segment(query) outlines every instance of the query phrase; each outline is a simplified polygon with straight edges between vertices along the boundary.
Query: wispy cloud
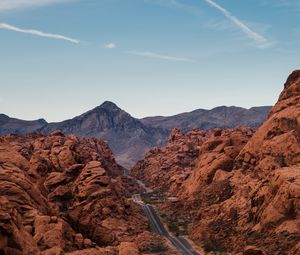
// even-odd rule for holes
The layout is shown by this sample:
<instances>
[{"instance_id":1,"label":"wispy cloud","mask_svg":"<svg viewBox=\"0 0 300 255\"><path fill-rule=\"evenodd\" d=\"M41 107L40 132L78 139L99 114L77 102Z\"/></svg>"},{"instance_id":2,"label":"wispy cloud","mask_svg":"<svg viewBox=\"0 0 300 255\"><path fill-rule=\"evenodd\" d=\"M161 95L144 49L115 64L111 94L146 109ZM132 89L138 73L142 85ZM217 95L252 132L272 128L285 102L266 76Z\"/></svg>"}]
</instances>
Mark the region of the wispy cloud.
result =
<instances>
[{"instance_id":1,"label":"wispy cloud","mask_svg":"<svg viewBox=\"0 0 300 255\"><path fill-rule=\"evenodd\" d=\"M239 19L233 15L226 9L212 0L203 0L205 1L213 7L223 13L225 17L235 24L240 30L256 43L257 46L261 48L265 48L273 44L270 42L262 35L254 31L243 22Z\"/></svg>"},{"instance_id":2,"label":"wispy cloud","mask_svg":"<svg viewBox=\"0 0 300 255\"><path fill-rule=\"evenodd\" d=\"M16 9L32 7L39 7L48 5L53 4L58 4L70 1L74 1L72 0L0 0L0 11L4 11Z\"/></svg>"},{"instance_id":3,"label":"wispy cloud","mask_svg":"<svg viewBox=\"0 0 300 255\"><path fill-rule=\"evenodd\" d=\"M25 29L19 28L9 24L4 23L0 23L0 29L3 29L17 32L22 33L29 34L37 36L50 38L54 39L63 40L76 44L78 44L81 42L77 39L74 39L63 35L57 34L46 33L41 31L30 29Z\"/></svg>"},{"instance_id":4,"label":"wispy cloud","mask_svg":"<svg viewBox=\"0 0 300 255\"><path fill-rule=\"evenodd\" d=\"M158 59L171 61L182 62L196 62L193 59L178 57L166 55L164 55L152 52L144 51L137 51L133 50L135 51L129 51L129 53L135 55L143 57Z\"/></svg>"},{"instance_id":5,"label":"wispy cloud","mask_svg":"<svg viewBox=\"0 0 300 255\"><path fill-rule=\"evenodd\" d=\"M113 49L117 47L118 46L114 43L109 43L105 45L104 44L104 48L109 49Z\"/></svg>"}]
</instances>

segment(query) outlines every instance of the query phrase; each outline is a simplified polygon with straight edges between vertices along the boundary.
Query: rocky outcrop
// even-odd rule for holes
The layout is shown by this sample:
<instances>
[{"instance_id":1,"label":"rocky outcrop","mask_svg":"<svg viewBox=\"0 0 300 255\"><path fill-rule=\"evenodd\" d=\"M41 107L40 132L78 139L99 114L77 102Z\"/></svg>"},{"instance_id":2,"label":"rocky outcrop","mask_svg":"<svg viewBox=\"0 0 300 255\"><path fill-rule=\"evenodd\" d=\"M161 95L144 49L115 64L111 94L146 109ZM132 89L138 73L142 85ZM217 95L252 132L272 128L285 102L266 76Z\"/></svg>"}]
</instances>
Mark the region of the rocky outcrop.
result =
<instances>
[{"instance_id":1,"label":"rocky outcrop","mask_svg":"<svg viewBox=\"0 0 300 255\"><path fill-rule=\"evenodd\" d=\"M136 244L131 242L122 242L119 246L119 255L139 255L139 253L138 248Z\"/></svg>"},{"instance_id":2,"label":"rocky outcrop","mask_svg":"<svg viewBox=\"0 0 300 255\"><path fill-rule=\"evenodd\" d=\"M254 133L248 128L239 128L232 130L217 130L198 135L199 139L199 154L197 158L191 161L188 155L179 153L185 147L183 142L179 148L173 147L171 140L168 148L156 149L156 151L137 164L133 169L133 174L139 177L154 188L154 179L158 176L165 181L168 185L159 184L168 196L170 194L178 199L171 202L165 201L161 207L165 214L181 216L188 220L190 237L201 243L206 251L219 252L230 252L246 254L299 254L300 240L300 123L300 71L295 71L289 77L277 103L273 108L266 122ZM175 161L174 155L182 155L178 163L183 162L187 159L195 165L192 169L188 168L181 170L186 174L176 187L168 184L168 180L174 177L177 182L176 172L172 166ZM167 171L162 162L170 162L170 157L174 161L170 163L170 167Z\"/></svg>"},{"instance_id":3,"label":"rocky outcrop","mask_svg":"<svg viewBox=\"0 0 300 255\"><path fill-rule=\"evenodd\" d=\"M130 191L135 189L133 180L122 176L124 169L117 164L112 153L105 142L94 139L82 139L72 135L64 136L59 130L47 136L35 135L9 135L0 137L0 253L17 255L54 254L118 254L118 244L125 242L133 243L138 235L149 229L148 225L138 206L130 200Z\"/></svg>"},{"instance_id":4,"label":"rocky outcrop","mask_svg":"<svg viewBox=\"0 0 300 255\"><path fill-rule=\"evenodd\" d=\"M243 146L247 143L253 132L250 128L239 127L235 129L215 129L208 131L198 130L194 130L184 135L179 129L174 129L170 135L168 144L165 147L152 149L146 156L144 160L138 162L131 172L131 175L146 182L149 186L170 192L174 195L181 190L182 185L189 180L193 181L188 188L189 195L193 194L195 190L198 190L201 183L211 183L215 177L222 179L224 175L232 170L234 160ZM196 168L202 170L195 171Z\"/></svg>"},{"instance_id":5,"label":"rocky outcrop","mask_svg":"<svg viewBox=\"0 0 300 255\"><path fill-rule=\"evenodd\" d=\"M164 147L151 149L147 154L144 160L139 161L131 171L131 175L137 178L145 181L152 187L163 189L165 190L170 189L177 189L180 184L187 178L196 164L199 153L200 144L206 139L206 132L199 130L194 130L184 135L179 129L174 129L170 135L168 144Z\"/></svg>"}]
</instances>

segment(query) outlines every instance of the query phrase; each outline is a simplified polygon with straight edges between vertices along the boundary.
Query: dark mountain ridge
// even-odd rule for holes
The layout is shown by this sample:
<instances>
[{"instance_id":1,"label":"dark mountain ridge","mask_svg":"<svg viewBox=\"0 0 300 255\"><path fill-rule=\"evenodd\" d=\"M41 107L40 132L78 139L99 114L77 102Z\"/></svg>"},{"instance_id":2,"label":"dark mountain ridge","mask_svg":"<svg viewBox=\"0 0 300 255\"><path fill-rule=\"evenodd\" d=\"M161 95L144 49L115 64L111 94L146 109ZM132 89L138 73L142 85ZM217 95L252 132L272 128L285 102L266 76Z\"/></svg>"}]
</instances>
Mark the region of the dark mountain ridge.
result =
<instances>
[{"instance_id":1,"label":"dark mountain ridge","mask_svg":"<svg viewBox=\"0 0 300 255\"><path fill-rule=\"evenodd\" d=\"M197 128L204 129L206 130L218 127L223 128L233 128L237 126L242 125L250 127L256 129L260 126L262 122L267 116L271 109L271 107L267 106L258 107L254 107L247 109L241 107L231 106L220 106L210 110L200 109L167 117L162 116L152 117L147 117L140 120L145 124L154 127L159 127L164 129L171 130L176 127L186 132L192 129Z\"/></svg>"},{"instance_id":2,"label":"dark mountain ridge","mask_svg":"<svg viewBox=\"0 0 300 255\"><path fill-rule=\"evenodd\" d=\"M17 134L22 134L31 133L48 124L47 123L44 119L33 120L31 121L21 120L16 118L12 118L4 114L0 114L0 135L12 133Z\"/></svg>"}]
</instances>

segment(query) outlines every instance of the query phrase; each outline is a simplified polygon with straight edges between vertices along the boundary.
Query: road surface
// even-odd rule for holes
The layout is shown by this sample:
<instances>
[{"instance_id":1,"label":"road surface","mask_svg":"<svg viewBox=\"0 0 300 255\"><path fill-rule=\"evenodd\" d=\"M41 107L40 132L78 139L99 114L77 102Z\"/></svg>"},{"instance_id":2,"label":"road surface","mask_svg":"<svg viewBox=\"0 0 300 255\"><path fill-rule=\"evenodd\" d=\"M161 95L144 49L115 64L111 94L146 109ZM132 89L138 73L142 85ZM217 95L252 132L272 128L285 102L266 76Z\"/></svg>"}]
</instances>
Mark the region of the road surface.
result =
<instances>
[{"instance_id":1,"label":"road surface","mask_svg":"<svg viewBox=\"0 0 300 255\"><path fill-rule=\"evenodd\" d=\"M140 194L136 194L132 196L133 201L141 206L145 214L149 220L150 226L153 232L159 235L163 236L168 239L177 250L183 255L200 255L199 253L194 250L187 240L182 237L171 236L162 223L158 215L155 210L152 206L148 204L144 204L144 203L141 198Z\"/></svg>"}]
</instances>

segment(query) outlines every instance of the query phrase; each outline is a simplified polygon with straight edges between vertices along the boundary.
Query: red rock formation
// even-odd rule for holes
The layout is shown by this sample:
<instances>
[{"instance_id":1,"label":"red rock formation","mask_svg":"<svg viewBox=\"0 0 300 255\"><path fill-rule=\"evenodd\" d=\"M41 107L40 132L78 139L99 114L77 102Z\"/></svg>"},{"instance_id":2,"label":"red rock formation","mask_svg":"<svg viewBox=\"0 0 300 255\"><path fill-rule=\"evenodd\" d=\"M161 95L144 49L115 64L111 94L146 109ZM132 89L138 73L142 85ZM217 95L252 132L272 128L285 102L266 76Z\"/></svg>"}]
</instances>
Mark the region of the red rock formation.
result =
<instances>
[{"instance_id":1,"label":"red rock formation","mask_svg":"<svg viewBox=\"0 0 300 255\"><path fill-rule=\"evenodd\" d=\"M138 162L131 172L132 175L139 179L146 181L149 186L166 190L177 190L183 181L190 175L191 171L195 166L199 153L200 146L206 138L206 132L199 130L194 130L185 135L181 133L179 129L174 129L170 135L168 144L162 148L155 148L149 151L144 160Z\"/></svg>"},{"instance_id":2,"label":"red rock formation","mask_svg":"<svg viewBox=\"0 0 300 255\"><path fill-rule=\"evenodd\" d=\"M136 244L131 242L122 242L119 246L119 255L139 255L139 253L138 248Z\"/></svg>"},{"instance_id":3,"label":"red rock formation","mask_svg":"<svg viewBox=\"0 0 300 255\"><path fill-rule=\"evenodd\" d=\"M290 75L280 96L278 102L273 108L268 119L252 137L252 130L241 128L233 130L220 130L198 135L200 142L196 144L200 153L196 159L192 159L186 154L181 152L189 138L185 137L176 148L173 140L181 139L178 130L167 147L155 150L135 166L132 172L154 188L156 184L178 198L178 203L165 203L162 207L168 214L184 215L185 219L190 219L189 232L192 238L201 243L207 251L230 252L249 254L300 254L300 106L300 71L295 71ZM187 168L180 165L186 160L190 163ZM179 172L183 179L179 178L177 174L177 165L181 167Z\"/></svg>"},{"instance_id":4,"label":"red rock formation","mask_svg":"<svg viewBox=\"0 0 300 255\"><path fill-rule=\"evenodd\" d=\"M217 177L223 175L231 171L233 167L233 162L241 149L247 142L254 132L250 128L239 127L233 130L225 129L214 129L206 132L201 130L194 130L184 135L178 129L174 129L170 135L169 142L166 147L152 149L148 154L145 159L141 161L132 169L131 174L139 179L144 180L147 184L153 188L158 188L168 191L174 195L181 191L182 184L188 179L192 182L188 188L191 194L200 188L201 182L205 183L211 183L218 169ZM196 171L195 169L201 169Z\"/></svg>"},{"instance_id":5,"label":"red rock formation","mask_svg":"<svg viewBox=\"0 0 300 255\"><path fill-rule=\"evenodd\" d=\"M117 165L111 152L106 143L93 139L80 139L74 136L65 137L61 132L55 132L48 136L44 136L36 134L23 136L8 135L0 138L0 253L17 255L54 254L117 254L117 245L122 242L133 242L138 235L148 229L146 219L141 213L139 207L131 202L127 186L134 190L134 185L130 183L130 178L118 176L123 172L123 168ZM110 248L99 248L108 245L115 246Z\"/></svg>"}]
</instances>

